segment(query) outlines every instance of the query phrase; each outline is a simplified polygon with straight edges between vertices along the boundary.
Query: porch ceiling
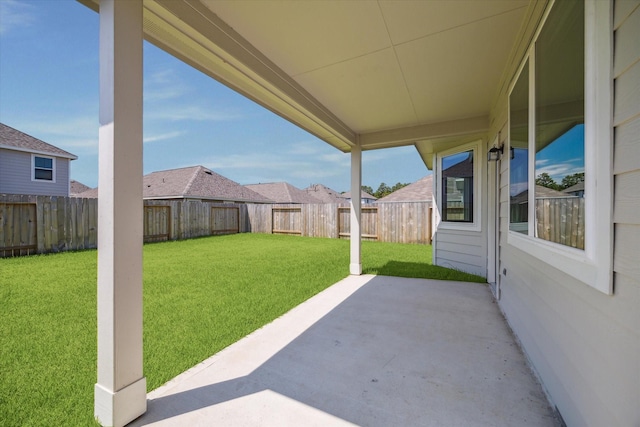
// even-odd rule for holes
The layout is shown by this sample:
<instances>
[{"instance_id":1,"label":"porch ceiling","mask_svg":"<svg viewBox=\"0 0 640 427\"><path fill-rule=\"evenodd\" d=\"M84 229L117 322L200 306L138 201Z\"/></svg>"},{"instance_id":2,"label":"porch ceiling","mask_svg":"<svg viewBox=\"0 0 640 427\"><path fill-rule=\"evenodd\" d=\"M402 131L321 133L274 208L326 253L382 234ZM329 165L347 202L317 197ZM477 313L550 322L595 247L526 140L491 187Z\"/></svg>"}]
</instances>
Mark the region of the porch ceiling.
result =
<instances>
[{"instance_id":1,"label":"porch ceiling","mask_svg":"<svg viewBox=\"0 0 640 427\"><path fill-rule=\"evenodd\" d=\"M144 36L151 42L305 129L342 151L348 152L353 145L360 144L364 150L420 143L420 152L427 153L435 140L485 134L489 126L489 112L502 83L501 78L530 0L388 1L311 1L299 2L270 0L250 1L216 0L144 0ZM96 9L98 0L78 0Z\"/></svg>"}]
</instances>

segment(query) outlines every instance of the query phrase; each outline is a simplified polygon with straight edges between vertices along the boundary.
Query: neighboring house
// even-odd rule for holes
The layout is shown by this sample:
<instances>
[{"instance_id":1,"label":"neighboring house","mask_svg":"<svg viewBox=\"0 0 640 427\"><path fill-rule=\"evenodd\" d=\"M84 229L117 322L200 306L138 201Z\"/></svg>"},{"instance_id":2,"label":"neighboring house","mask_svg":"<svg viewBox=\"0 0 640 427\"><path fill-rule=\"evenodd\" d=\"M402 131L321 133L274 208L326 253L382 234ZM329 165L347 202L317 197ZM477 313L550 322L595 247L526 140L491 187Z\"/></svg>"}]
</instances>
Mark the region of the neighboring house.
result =
<instances>
[{"instance_id":1,"label":"neighboring house","mask_svg":"<svg viewBox=\"0 0 640 427\"><path fill-rule=\"evenodd\" d=\"M377 200L376 203L401 202L431 202L433 195L433 173L422 178L417 181L399 189L384 197Z\"/></svg>"},{"instance_id":2,"label":"neighboring house","mask_svg":"<svg viewBox=\"0 0 640 427\"><path fill-rule=\"evenodd\" d=\"M80 194L88 191L92 188L82 183L75 180L70 180L70 189L69 196L74 197L79 197Z\"/></svg>"},{"instance_id":3,"label":"neighboring house","mask_svg":"<svg viewBox=\"0 0 640 427\"><path fill-rule=\"evenodd\" d=\"M555 190L550 188L539 185L535 185L535 199L564 198L572 196L564 192ZM529 199L528 198L528 190L525 190L515 195L510 197L510 204L514 204L527 203Z\"/></svg>"},{"instance_id":4,"label":"neighboring house","mask_svg":"<svg viewBox=\"0 0 640 427\"><path fill-rule=\"evenodd\" d=\"M274 203L270 199L202 166L187 167L153 172L143 176L143 200L192 200L227 203ZM76 197L93 198L98 198L98 187L81 193Z\"/></svg>"},{"instance_id":5,"label":"neighboring house","mask_svg":"<svg viewBox=\"0 0 640 427\"><path fill-rule=\"evenodd\" d=\"M369 204L374 203L377 199L373 196L364 191L361 191L361 204ZM347 201L350 202L351 200L351 192L349 191L347 192L342 193L342 197Z\"/></svg>"},{"instance_id":6,"label":"neighboring house","mask_svg":"<svg viewBox=\"0 0 640 427\"><path fill-rule=\"evenodd\" d=\"M346 203L347 201L342 194L332 189L321 184L313 184L303 190L308 193L315 198L319 200L324 203Z\"/></svg>"},{"instance_id":7,"label":"neighboring house","mask_svg":"<svg viewBox=\"0 0 640 427\"><path fill-rule=\"evenodd\" d=\"M322 201L314 197L307 192L285 182L276 182L274 183L265 183L244 185L245 187L260 194L276 203L287 204L314 204L323 203Z\"/></svg>"},{"instance_id":8,"label":"neighboring house","mask_svg":"<svg viewBox=\"0 0 640 427\"><path fill-rule=\"evenodd\" d=\"M77 156L4 124L0 123L0 194L46 195L51 196L69 196L70 186L70 161L77 159Z\"/></svg>"},{"instance_id":9,"label":"neighboring house","mask_svg":"<svg viewBox=\"0 0 640 427\"><path fill-rule=\"evenodd\" d=\"M435 177L433 263L485 276L494 297L554 406L568 426L640 426L640 273L638 257L640 238L640 5L637 0L406 2L395 1L313 2L313 12L293 1L220 2L199 0L103 2L108 13L101 15L101 25L125 36L101 39L100 57L114 59L100 67L119 74L101 73L105 105L115 110L115 129L142 129L141 99L143 76L141 67L113 67L121 61L142 60L143 37L307 131L350 156L351 192L362 187L362 151L412 145ZM142 259L135 235L125 235L101 248L112 256L99 258L99 288L117 292L98 291L98 312L108 313L98 325L98 375L96 409L121 406L110 412L131 420L145 411L147 399L142 363L114 363L113 354L142 361L142 303L127 296L142 294ZM578 164L585 174L584 213L572 216L584 230L585 250L547 240L535 221L547 213L534 211L536 171L565 169ZM115 203L131 177L138 176L142 166L125 164L142 146L142 132L124 137L101 131L101 165L118 165L108 184L119 192L100 205L105 233L130 225L126 214L134 207ZM362 273L359 209L352 210L349 272L355 276ZM510 215L510 196L528 189L528 223ZM468 161L469 174L449 175L459 155ZM461 207L449 206L446 189L460 199ZM503 156L487 162L487 153L495 147ZM113 337L121 323L134 333ZM548 212L568 226L562 209ZM449 216L449 209L463 209L463 218ZM97 11L97 0L80 0ZM460 301L459 308L474 301Z\"/></svg>"},{"instance_id":10,"label":"neighboring house","mask_svg":"<svg viewBox=\"0 0 640 427\"><path fill-rule=\"evenodd\" d=\"M176 199L242 203L272 203L272 200L215 172L202 166L195 166L183 168L153 172L143 177L143 198L147 200L162 199Z\"/></svg>"},{"instance_id":11,"label":"neighboring house","mask_svg":"<svg viewBox=\"0 0 640 427\"><path fill-rule=\"evenodd\" d=\"M580 197L584 197L585 187L584 182L580 182L570 187L563 190L562 190L566 195L570 195Z\"/></svg>"}]
</instances>

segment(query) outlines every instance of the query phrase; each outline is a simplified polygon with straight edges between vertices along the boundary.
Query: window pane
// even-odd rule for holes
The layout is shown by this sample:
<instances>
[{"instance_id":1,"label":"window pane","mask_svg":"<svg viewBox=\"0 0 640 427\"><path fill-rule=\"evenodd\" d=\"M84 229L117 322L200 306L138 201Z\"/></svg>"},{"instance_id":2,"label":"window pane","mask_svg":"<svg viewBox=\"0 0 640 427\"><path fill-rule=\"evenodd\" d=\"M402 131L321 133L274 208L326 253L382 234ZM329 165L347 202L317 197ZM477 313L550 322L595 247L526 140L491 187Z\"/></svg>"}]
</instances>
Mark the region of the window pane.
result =
<instances>
[{"instance_id":1,"label":"window pane","mask_svg":"<svg viewBox=\"0 0 640 427\"><path fill-rule=\"evenodd\" d=\"M51 170L41 169L37 169L36 167L34 175L35 179L42 180L47 180L52 181L53 179L53 171Z\"/></svg>"},{"instance_id":2,"label":"window pane","mask_svg":"<svg viewBox=\"0 0 640 427\"><path fill-rule=\"evenodd\" d=\"M49 158L37 157L35 157L35 167L38 168L43 168L52 169L53 167L53 159Z\"/></svg>"},{"instance_id":3,"label":"window pane","mask_svg":"<svg viewBox=\"0 0 640 427\"><path fill-rule=\"evenodd\" d=\"M536 44L535 104L536 108L535 133L535 170L536 236L549 241L583 249L584 245L584 80L584 2L556 2L540 35Z\"/></svg>"},{"instance_id":4,"label":"window pane","mask_svg":"<svg viewBox=\"0 0 640 427\"><path fill-rule=\"evenodd\" d=\"M529 61L527 60L521 73L510 95L509 101L510 151L510 205L509 230L528 234L528 195L529 191L528 172L528 163L529 103Z\"/></svg>"},{"instance_id":5,"label":"window pane","mask_svg":"<svg viewBox=\"0 0 640 427\"><path fill-rule=\"evenodd\" d=\"M442 178L443 200L443 221L466 222L473 222L473 150L463 152L442 158Z\"/></svg>"}]
</instances>

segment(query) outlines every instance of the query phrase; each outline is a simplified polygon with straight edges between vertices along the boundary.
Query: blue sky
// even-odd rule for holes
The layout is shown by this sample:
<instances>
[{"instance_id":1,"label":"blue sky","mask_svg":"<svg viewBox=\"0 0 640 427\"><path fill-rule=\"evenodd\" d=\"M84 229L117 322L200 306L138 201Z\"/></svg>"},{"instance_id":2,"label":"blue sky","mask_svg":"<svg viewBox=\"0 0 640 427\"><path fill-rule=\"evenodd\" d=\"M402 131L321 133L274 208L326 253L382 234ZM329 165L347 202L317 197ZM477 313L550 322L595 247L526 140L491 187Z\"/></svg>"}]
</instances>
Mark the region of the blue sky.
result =
<instances>
[{"instance_id":1,"label":"blue sky","mask_svg":"<svg viewBox=\"0 0 640 427\"><path fill-rule=\"evenodd\" d=\"M188 66L145 41L144 50L144 172L198 165L203 165L241 184L286 181L300 188L317 182L339 191L350 190L350 157ZM72 178L93 187L98 185L98 15L74 0L0 0L0 121L77 155L79 159L72 162ZM363 184L376 188L381 183L414 182L429 173L414 146L363 152Z\"/></svg>"},{"instance_id":2,"label":"blue sky","mask_svg":"<svg viewBox=\"0 0 640 427\"><path fill-rule=\"evenodd\" d=\"M535 177L546 172L559 185L564 177L578 173L585 172L584 147L584 124L578 124L560 136L537 153L535 159ZM528 188L528 149L515 149L515 158L510 160L511 171L510 176L511 188L510 192L511 196L517 195Z\"/></svg>"}]
</instances>

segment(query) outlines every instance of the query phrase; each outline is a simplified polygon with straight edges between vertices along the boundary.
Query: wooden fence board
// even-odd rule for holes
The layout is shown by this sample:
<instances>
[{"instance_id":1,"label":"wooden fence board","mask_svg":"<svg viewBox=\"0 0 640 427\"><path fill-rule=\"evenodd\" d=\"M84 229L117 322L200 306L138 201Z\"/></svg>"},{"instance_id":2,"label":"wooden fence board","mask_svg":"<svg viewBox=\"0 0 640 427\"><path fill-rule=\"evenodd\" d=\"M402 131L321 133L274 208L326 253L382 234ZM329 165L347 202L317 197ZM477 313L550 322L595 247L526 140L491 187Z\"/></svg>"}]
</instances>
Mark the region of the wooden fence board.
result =
<instances>
[{"instance_id":1,"label":"wooden fence board","mask_svg":"<svg viewBox=\"0 0 640 427\"><path fill-rule=\"evenodd\" d=\"M224 234L234 234L240 232L240 211L239 207L211 206L211 234L215 235Z\"/></svg>"},{"instance_id":2,"label":"wooden fence board","mask_svg":"<svg viewBox=\"0 0 640 427\"><path fill-rule=\"evenodd\" d=\"M574 197L561 198L544 198L536 199L536 235L542 239L584 250L584 198Z\"/></svg>"},{"instance_id":3,"label":"wooden fence board","mask_svg":"<svg viewBox=\"0 0 640 427\"><path fill-rule=\"evenodd\" d=\"M313 237L348 238L350 230L350 208L345 204L273 205L230 204L196 201L170 200L145 200L143 214L144 242L168 240L178 240L208 235L245 232L290 234ZM28 196L0 195L0 248L19 246L34 246L25 250L0 253L1 257L35 252L40 253L97 248L97 234L98 200L49 196ZM361 228L363 239L407 243L430 243L430 203L391 203L362 207ZM24 204L30 208L8 209L11 204ZM567 209L567 216L571 213L574 222L581 219ZM571 239L580 237L571 227Z\"/></svg>"}]
</instances>

